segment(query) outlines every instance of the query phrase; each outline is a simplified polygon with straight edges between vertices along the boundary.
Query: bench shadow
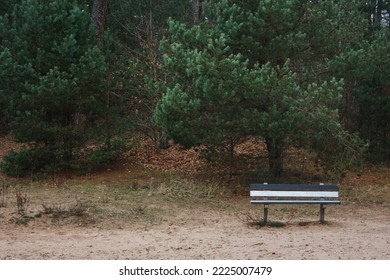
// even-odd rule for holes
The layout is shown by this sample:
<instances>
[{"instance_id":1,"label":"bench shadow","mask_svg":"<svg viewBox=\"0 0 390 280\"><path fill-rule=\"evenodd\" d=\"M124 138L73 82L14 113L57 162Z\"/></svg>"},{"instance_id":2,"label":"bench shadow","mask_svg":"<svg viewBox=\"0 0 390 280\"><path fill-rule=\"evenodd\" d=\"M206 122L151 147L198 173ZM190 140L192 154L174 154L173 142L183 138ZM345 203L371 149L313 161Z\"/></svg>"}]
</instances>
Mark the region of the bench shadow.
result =
<instances>
[{"instance_id":1,"label":"bench shadow","mask_svg":"<svg viewBox=\"0 0 390 280\"><path fill-rule=\"evenodd\" d=\"M328 221L322 222L315 220L317 221L289 221L285 222L279 221L269 221L266 223L262 221L249 221L246 223L249 227L258 228L256 229L265 228L276 228L299 227L320 226L332 226L337 224L338 223Z\"/></svg>"}]
</instances>

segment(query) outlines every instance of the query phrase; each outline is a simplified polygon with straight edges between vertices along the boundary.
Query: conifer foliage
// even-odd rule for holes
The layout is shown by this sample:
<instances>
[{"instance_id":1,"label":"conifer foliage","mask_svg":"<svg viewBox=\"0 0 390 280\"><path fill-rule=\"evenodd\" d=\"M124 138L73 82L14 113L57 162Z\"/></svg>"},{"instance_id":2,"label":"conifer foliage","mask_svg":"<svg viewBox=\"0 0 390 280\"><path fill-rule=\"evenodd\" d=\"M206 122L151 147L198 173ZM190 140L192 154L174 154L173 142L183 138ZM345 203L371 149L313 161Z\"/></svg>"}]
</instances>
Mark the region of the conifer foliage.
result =
<instances>
[{"instance_id":1,"label":"conifer foliage","mask_svg":"<svg viewBox=\"0 0 390 280\"><path fill-rule=\"evenodd\" d=\"M343 80L316 73L324 70L323 62L341 51L336 41L326 42L326 34L330 34L341 43L347 36L342 30L349 30L352 26L343 26L339 21L341 7L336 7L339 14L335 17L335 7L324 2L317 7L305 1L225 1L215 3L209 2L209 13L204 22L192 27L172 21L170 23L170 34L161 45L164 56L162 67L171 74L164 83L166 91L155 113L155 120L171 138L186 146L205 146L207 151L229 151L232 155L235 145L247 137L258 137L264 140L267 145L270 170L275 175L280 175L283 170L283 154L286 148L292 145L297 145L315 150L327 168L341 170L358 158L363 146L357 137L349 134L341 126L338 112L343 90ZM312 30L314 24L318 24L318 29ZM340 157L340 152L348 154ZM325 21L321 26L319 20Z\"/></svg>"},{"instance_id":2,"label":"conifer foliage","mask_svg":"<svg viewBox=\"0 0 390 280\"><path fill-rule=\"evenodd\" d=\"M265 144L268 152L269 171L278 177L283 171L286 152L292 146L310 150L318 157L317 162L337 175L360 162L365 151L375 160L388 160L390 153L390 65L389 60L390 20L390 2L386 0L339 0L335 1L287 0L154 0L146 1L124 0L15 0L4 3L0 9L0 136L11 133L13 139L20 143L20 148L7 154L0 164L1 170L7 175L15 176L80 167L84 162L96 167L101 163L110 164L123 146L137 142L138 137L152 139L157 149L165 149L172 140L185 147L195 147L208 159L234 159L237 144L253 138Z\"/></svg>"},{"instance_id":3,"label":"conifer foliage","mask_svg":"<svg viewBox=\"0 0 390 280\"><path fill-rule=\"evenodd\" d=\"M21 176L27 172L51 168L63 168L69 165L75 153L91 139L108 111L105 93L105 78L108 68L103 51L96 46L96 33L91 24L91 17L87 8L73 1L60 0L56 1L24 0L14 6L11 12L0 17L0 102L5 109L2 117L6 119L16 141L25 144L21 151L11 151L4 159L2 166L3 171L10 175Z\"/></svg>"}]
</instances>

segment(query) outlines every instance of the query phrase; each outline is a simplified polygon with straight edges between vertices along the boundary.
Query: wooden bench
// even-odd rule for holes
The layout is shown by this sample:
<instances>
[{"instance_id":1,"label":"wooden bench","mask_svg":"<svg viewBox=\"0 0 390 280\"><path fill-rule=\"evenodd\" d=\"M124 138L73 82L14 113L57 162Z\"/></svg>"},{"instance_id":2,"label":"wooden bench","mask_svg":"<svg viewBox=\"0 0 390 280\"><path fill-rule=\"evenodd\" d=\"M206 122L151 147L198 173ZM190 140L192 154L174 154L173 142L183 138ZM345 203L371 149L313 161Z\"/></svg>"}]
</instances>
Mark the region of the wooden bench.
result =
<instances>
[{"instance_id":1,"label":"wooden bench","mask_svg":"<svg viewBox=\"0 0 390 280\"><path fill-rule=\"evenodd\" d=\"M251 204L264 204L264 223L268 223L268 206L271 204L320 204L320 222L325 223L325 209L326 205L339 204L341 203L339 199L339 188L335 185L326 185L322 184L318 185L290 184L268 184L266 183L262 184L251 184L250 187Z\"/></svg>"}]
</instances>

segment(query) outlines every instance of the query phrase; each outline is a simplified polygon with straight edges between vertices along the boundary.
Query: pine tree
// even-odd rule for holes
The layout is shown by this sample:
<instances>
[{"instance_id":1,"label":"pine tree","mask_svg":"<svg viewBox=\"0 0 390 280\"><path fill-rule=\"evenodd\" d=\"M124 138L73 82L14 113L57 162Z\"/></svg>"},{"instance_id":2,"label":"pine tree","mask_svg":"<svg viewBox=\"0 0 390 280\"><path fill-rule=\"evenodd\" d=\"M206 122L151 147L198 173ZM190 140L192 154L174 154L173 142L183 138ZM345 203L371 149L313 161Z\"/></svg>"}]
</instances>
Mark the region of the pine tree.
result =
<instances>
[{"instance_id":1,"label":"pine tree","mask_svg":"<svg viewBox=\"0 0 390 280\"><path fill-rule=\"evenodd\" d=\"M56 1L24 0L14 6L12 12L0 17L0 101L4 107L5 116L15 140L25 144L25 148L18 152L11 151L4 159L2 166L6 173L19 176L30 170L36 171L48 168L62 168L69 165L75 154L79 150L91 139L95 137L96 131L108 115L110 109L107 105L105 89L106 85L105 80L108 68L104 53L96 44L96 31L91 24L91 18L87 8L72 1L62 0Z\"/></svg>"},{"instance_id":2,"label":"pine tree","mask_svg":"<svg viewBox=\"0 0 390 280\"><path fill-rule=\"evenodd\" d=\"M234 144L248 137L261 137L267 144L270 170L275 175L280 175L283 170L283 154L286 148L293 144L314 149L328 167L335 166L341 169L361 152L361 142L343 129L340 123L338 112L343 90L343 81L321 74L325 67L324 61L340 52L340 44L354 45L358 37L348 38L347 31L353 28L346 23L347 12L339 5L321 0L319 5L306 1L225 1L205 5L206 21L191 28L176 22L170 21L170 36L161 44L164 55L163 68L171 74L165 83L166 92L155 114L156 121L171 138L186 146L203 145L209 148L233 151ZM354 26L360 25L360 17L353 21ZM350 149L343 149L347 142ZM338 152L332 153L331 145Z\"/></svg>"}]
</instances>

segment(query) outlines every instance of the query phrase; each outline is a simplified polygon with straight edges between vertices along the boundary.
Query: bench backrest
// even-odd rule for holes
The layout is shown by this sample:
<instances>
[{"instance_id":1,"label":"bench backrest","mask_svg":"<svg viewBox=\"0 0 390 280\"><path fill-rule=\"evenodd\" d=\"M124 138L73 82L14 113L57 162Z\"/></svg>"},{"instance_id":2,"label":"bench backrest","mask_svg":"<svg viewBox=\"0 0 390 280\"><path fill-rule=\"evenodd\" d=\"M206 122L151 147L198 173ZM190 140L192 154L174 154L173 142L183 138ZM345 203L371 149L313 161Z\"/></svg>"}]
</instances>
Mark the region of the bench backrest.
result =
<instances>
[{"instance_id":1,"label":"bench backrest","mask_svg":"<svg viewBox=\"0 0 390 280\"><path fill-rule=\"evenodd\" d=\"M310 199L337 199L339 196L339 190L338 186L334 185L315 185L293 184L250 184L250 196L264 199L271 198L282 198L297 199L301 198Z\"/></svg>"}]
</instances>

